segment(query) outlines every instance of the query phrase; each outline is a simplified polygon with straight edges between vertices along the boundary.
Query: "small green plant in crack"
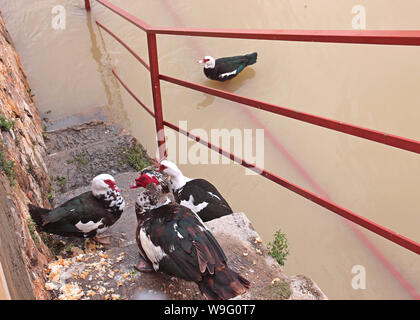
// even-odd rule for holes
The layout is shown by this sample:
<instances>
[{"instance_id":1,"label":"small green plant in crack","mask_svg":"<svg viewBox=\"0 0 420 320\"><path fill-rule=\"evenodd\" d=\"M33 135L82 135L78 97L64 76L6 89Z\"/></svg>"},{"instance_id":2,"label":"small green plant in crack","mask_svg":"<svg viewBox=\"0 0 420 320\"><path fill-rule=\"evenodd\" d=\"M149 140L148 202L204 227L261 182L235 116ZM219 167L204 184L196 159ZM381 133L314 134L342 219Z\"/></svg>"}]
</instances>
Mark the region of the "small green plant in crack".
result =
<instances>
[{"instance_id":1,"label":"small green plant in crack","mask_svg":"<svg viewBox=\"0 0 420 320\"><path fill-rule=\"evenodd\" d=\"M51 202L54 198L54 194L51 190L47 195L47 199Z\"/></svg>"},{"instance_id":2,"label":"small green plant in crack","mask_svg":"<svg viewBox=\"0 0 420 320\"><path fill-rule=\"evenodd\" d=\"M81 155L79 155L74 158L77 162L78 164L83 165L87 165L89 162L82 153Z\"/></svg>"},{"instance_id":3,"label":"small green plant in crack","mask_svg":"<svg viewBox=\"0 0 420 320\"><path fill-rule=\"evenodd\" d=\"M70 253L73 246L73 244L71 243L67 245L65 249L66 252L69 253Z\"/></svg>"},{"instance_id":4,"label":"small green plant in crack","mask_svg":"<svg viewBox=\"0 0 420 320\"><path fill-rule=\"evenodd\" d=\"M35 234L36 230L36 225L32 218L28 218L27 221L29 231L31 236L35 243L39 244L40 242L40 241L37 235Z\"/></svg>"},{"instance_id":5,"label":"small green plant in crack","mask_svg":"<svg viewBox=\"0 0 420 320\"><path fill-rule=\"evenodd\" d=\"M64 245L58 240L54 238L54 236L45 232L40 231L40 236L43 242L49 249L54 256L57 256L60 252Z\"/></svg>"},{"instance_id":6,"label":"small green plant in crack","mask_svg":"<svg viewBox=\"0 0 420 320\"><path fill-rule=\"evenodd\" d=\"M65 184L66 186L67 180L65 177L57 177L56 183L57 185L60 189L64 188Z\"/></svg>"},{"instance_id":7,"label":"small green plant in crack","mask_svg":"<svg viewBox=\"0 0 420 320\"><path fill-rule=\"evenodd\" d=\"M28 229L32 238L36 244L38 244L42 241L49 249L51 253L55 256L57 256L60 252L63 247L63 245L60 241L56 239L50 234L46 233L42 231L38 231L36 223L34 222L32 218L27 218ZM70 251L71 249L72 248L68 246L66 249L66 251L68 247ZM35 233L37 231L39 236Z\"/></svg>"},{"instance_id":8,"label":"small green plant in crack","mask_svg":"<svg viewBox=\"0 0 420 320\"><path fill-rule=\"evenodd\" d=\"M9 131L14 127L15 123L15 121L13 121L7 120L5 116L1 114L0 115L0 131Z\"/></svg>"},{"instance_id":9,"label":"small green plant in crack","mask_svg":"<svg viewBox=\"0 0 420 320\"><path fill-rule=\"evenodd\" d=\"M45 123L43 123L42 128L42 135L44 139L47 139L48 137L46 131L47 133L47 127Z\"/></svg>"},{"instance_id":10,"label":"small green plant in crack","mask_svg":"<svg viewBox=\"0 0 420 320\"><path fill-rule=\"evenodd\" d=\"M33 94L31 89L26 89L28 95L31 101L33 101L33 99L32 98L36 95L34 94Z\"/></svg>"},{"instance_id":11,"label":"small green plant in crack","mask_svg":"<svg viewBox=\"0 0 420 320\"><path fill-rule=\"evenodd\" d=\"M0 150L0 170L2 170L4 172L8 179L12 187L16 185L14 168L15 166L15 164L13 160L9 161L6 160L6 153L3 149L1 152Z\"/></svg>"},{"instance_id":12,"label":"small green plant in crack","mask_svg":"<svg viewBox=\"0 0 420 320\"><path fill-rule=\"evenodd\" d=\"M133 167L138 171L142 170L144 168L153 164L151 160L146 157L142 148L139 144L136 144L130 147L125 147L121 148L120 153L122 159L127 163Z\"/></svg>"},{"instance_id":13,"label":"small green plant in crack","mask_svg":"<svg viewBox=\"0 0 420 320\"><path fill-rule=\"evenodd\" d=\"M288 241L285 234L279 230L275 232L275 233L273 242L269 242L267 246L269 253L269 255L273 257L279 264L283 266L287 256L288 256L290 252L288 246Z\"/></svg>"},{"instance_id":14,"label":"small green plant in crack","mask_svg":"<svg viewBox=\"0 0 420 320\"><path fill-rule=\"evenodd\" d=\"M34 169L34 168L31 162L29 160L28 163L26 167L26 171L35 179L37 179Z\"/></svg>"}]
</instances>

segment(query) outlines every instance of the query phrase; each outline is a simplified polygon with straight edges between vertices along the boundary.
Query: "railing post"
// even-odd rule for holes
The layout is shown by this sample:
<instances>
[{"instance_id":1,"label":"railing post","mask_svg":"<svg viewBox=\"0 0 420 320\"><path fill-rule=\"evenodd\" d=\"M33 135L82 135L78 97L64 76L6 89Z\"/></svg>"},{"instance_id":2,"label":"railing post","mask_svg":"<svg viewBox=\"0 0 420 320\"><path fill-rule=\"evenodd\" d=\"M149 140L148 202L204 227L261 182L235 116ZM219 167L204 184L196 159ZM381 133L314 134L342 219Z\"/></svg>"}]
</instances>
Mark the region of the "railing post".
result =
<instances>
[{"instance_id":1,"label":"railing post","mask_svg":"<svg viewBox=\"0 0 420 320\"><path fill-rule=\"evenodd\" d=\"M150 71L152 90L154 107L155 119L160 160L166 157L167 153L165 141L165 137L163 119L162 105L160 84L159 73L158 58L157 47L156 34L151 32L147 32L148 52L149 57Z\"/></svg>"},{"instance_id":2,"label":"railing post","mask_svg":"<svg viewBox=\"0 0 420 320\"><path fill-rule=\"evenodd\" d=\"M85 0L85 7L87 11L90 11L91 10L90 1L91 0Z\"/></svg>"}]
</instances>

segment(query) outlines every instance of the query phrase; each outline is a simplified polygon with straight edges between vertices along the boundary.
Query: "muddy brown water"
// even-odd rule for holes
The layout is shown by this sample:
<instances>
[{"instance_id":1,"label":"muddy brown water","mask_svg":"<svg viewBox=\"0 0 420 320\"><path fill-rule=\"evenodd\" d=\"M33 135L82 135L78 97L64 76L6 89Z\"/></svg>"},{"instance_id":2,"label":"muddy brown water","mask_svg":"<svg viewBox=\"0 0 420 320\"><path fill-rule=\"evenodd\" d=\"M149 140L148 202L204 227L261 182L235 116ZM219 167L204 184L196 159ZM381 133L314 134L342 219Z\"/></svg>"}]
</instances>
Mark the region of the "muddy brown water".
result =
<instances>
[{"instance_id":1,"label":"muddy brown water","mask_svg":"<svg viewBox=\"0 0 420 320\"><path fill-rule=\"evenodd\" d=\"M160 67L161 73L276 104L413 139L419 140L420 100L418 80L420 76L420 48L412 47L282 42L158 36ZM147 60L147 51L145 34L97 3L93 3L92 15L86 15L81 0L62 1L56 0L0 0L0 7L15 42L41 113L53 120L101 106L107 108L115 120L130 130L146 147L151 155L156 153L154 122L121 87L110 71L113 67L135 93L151 107L150 79L146 70L122 47L96 26L93 19L98 19L119 35ZM330 299L410 299L410 295L363 243L342 219L330 212L259 176L245 175L244 169L234 164L189 165L180 165L186 176L207 178L214 183L236 211L244 211L267 243L272 239L275 231L281 229L288 237L291 253L286 262L285 271L289 275L301 273L313 278ZM251 111L336 203L420 243L420 204L418 200L418 185L420 173L420 160L418 155L256 110ZM215 0L210 3L190 0L179 1L161 0L152 1L114 0L113 2L152 25L228 28L352 29L353 5L365 5L367 29L420 29L420 3L416 1L371 0L367 1L300 0L286 1ZM165 119L178 125L178 120L188 120L188 129L200 128L209 134L212 128L253 129L259 128L237 104L162 82L162 95ZM195 62L205 54L217 57L248 53L258 50L259 62L228 83L213 83L204 78L201 67ZM420 293L420 260L417 255L367 231L362 231L415 289ZM312 186L266 136L264 147L264 168L313 192ZM52 29L53 7L62 4L66 10L66 29L58 30ZM351 285L354 265L362 265L366 271L366 289L353 289ZM171 150L171 158L179 160Z\"/></svg>"}]
</instances>

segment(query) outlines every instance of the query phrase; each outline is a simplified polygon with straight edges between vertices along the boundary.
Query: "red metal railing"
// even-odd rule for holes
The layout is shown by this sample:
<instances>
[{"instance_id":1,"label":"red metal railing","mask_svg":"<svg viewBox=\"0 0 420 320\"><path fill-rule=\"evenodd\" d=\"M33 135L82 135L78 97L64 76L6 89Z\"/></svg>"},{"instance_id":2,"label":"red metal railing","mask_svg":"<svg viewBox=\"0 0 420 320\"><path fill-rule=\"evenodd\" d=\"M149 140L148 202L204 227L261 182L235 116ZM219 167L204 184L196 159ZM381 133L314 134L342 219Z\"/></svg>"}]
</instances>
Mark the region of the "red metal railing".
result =
<instances>
[{"instance_id":1,"label":"red metal railing","mask_svg":"<svg viewBox=\"0 0 420 320\"><path fill-rule=\"evenodd\" d=\"M113 73L128 93L155 119L160 159L166 156L164 125L214 150L249 169L253 170L270 180L343 217L413 252L420 254L420 244L337 205L329 200L319 196L248 162L190 133L163 119L160 84L161 80L233 101L259 109L315 125L419 154L420 150L420 141L405 138L333 120L240 96L224 91L188 82L183 80L160 74L157 51L156 34L165 34L187 36L233 38L269 40L302 41L394 45L411 45L420 46L420 31L366 31L356 30L348 31L258 30L204 29L170 28L159 28L151 26L122 9L105 0L95 0L147 33L149 60L149 65L140 57L121 39L98 21L95 22L121 44L150 71L154 106L154 112L148 107L131 91L113 69ZM87 10L90 5L88 0L86 0Z\"/></svg>"},{"instance_id":2,"label":"red metal railing","mask_svg":"<svg viewBox=\"0 0 420 320\"><path fill-rule=\"evenodd\" d=\"M314 190L314 192L323 198L330 201L332 200L329 194L322 188L302 165L293 156L258 118L252 112L252 110L245 105L237 104L237 105L244 114L256 127L264 130L264 134L272 144L274 148L278 151ZM410 295L416 300L420 300L420 295L398 270L366 236L356 225L349 220L343 219L345 224L349 227L356 237L378 260L382 264L407 292ZM160 0L160 2L168 12L176 25L179 27L185 27L184 23L171 3L170 0ZM197 42L195 37L189 37L187 42L190 48L195 51L197 55L202 57L206 55L206 50Z\"/></svg>"}]
</instances>

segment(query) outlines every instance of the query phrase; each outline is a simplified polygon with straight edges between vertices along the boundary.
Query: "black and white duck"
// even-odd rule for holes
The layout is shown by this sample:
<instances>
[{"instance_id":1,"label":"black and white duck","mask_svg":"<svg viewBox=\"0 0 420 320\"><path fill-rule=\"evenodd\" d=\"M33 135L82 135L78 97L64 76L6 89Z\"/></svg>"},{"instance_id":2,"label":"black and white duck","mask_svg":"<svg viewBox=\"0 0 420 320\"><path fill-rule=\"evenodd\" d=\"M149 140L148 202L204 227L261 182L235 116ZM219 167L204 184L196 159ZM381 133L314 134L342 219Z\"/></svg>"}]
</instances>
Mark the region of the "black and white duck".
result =
<instances>
[{"instance_id":1,"label":"black and white duck","mask_svg":"<svg viewBox=\"0 0 420 320\"><path fill-rule=\"evenodd\" d=\"M83 193L73 198L56 208L51 210L37 207L31 204L28 205L30 214L32 218L41 229L42 231L67 237L93 238L97 241L104 244L109 244L109 236L99 236L120 218L125 206L125 202L113 177L108 174L100 174L93 179L91 183L91 191Z\"/></svg>"},{"instance_id":2,"label":"black and white duck","mask_svg":"<svg viewBox=\"0 0 420 320\"><path fill-rule=\"evenodd\" d=\"M192 179L184 176L180 169L172 162L168 160L162 160L160 163L159 170L169 176L172 190L176 202L191 209L193 211L205 222L233 213L232 209L224 198L213 184L204 179Z\"/></svg>"},{"instance_id":3,"label":"black and white duck","mask_svg":"<svg viewBox=\"0 0 420 320\"><path fill-rule=\"evenodd\" d=\"M239 56L225 57L216 59L210 56L206 56L202 59L197 62L205 65L203 70L206 77L212 80L223 81L229 80L235 77L244 70L244 68L257 62L257 52L253 53Z\"/></svg>"},{"instance_id":4,"label":"black and white duck","mask_svg":"<svg viewBox=\"0 0 420 320\"><path fill-rule=\"evenodd\" d=\"M229 268L227 264L227 259L218 242L196 214L188 208L172 201L169 194L162 192L162 188L157 180L145 175L136 180L135 187L140 188L140 193L136 201L136 212L138 219L138 224L136 232L136 239L142 259L136 268L142 272L161 272L197 283L202 294L208 299L229 299L246 292L250 286L250 282Z\"/></svg>"}]
</instances>

